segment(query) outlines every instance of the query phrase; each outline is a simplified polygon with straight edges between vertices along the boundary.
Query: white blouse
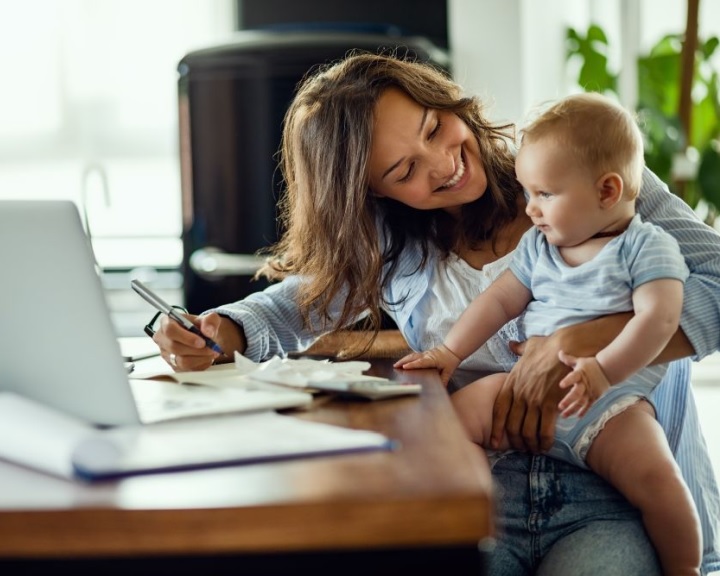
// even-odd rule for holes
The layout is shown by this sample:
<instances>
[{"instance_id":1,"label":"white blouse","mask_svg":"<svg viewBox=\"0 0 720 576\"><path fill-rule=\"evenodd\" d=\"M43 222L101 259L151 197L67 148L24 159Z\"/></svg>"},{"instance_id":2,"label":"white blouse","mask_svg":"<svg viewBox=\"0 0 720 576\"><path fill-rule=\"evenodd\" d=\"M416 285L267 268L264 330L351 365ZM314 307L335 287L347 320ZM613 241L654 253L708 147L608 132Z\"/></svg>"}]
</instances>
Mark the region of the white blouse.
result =
<instances>
[{"instance_id":1,"label":"white blouse","mask_svg":"<svg viewBox=\"0 0 720 576\"><path fill-rule=\"evenodd\" d=\"M421 350L427 350L441 344L455 321L477 295L487 289L492 282L508 268L512 252L493 262L487 264L480 270L473 268L464 260L452 253L447 260L436 259L429 280L429 288L413 313L413 320L417 329L416 333L421 335L418 343ZM460 368L478 370L487 370L496 372L509 371L516 360L515 356L508 350L506 342L517 334L514 322L508 325L462 363Z\"/></svg>"}]
</instances>

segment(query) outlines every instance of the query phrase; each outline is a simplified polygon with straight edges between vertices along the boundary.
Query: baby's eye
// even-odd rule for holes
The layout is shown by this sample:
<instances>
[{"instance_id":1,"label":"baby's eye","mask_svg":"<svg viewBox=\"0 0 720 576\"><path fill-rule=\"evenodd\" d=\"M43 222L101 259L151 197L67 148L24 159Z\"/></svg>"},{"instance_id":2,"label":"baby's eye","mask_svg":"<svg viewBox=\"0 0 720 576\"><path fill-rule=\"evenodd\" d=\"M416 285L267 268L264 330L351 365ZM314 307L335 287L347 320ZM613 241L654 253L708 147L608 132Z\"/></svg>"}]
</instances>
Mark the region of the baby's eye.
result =
<instances>
[{"instance_id":1,"label":"baby's eye","mask_svg":"<svg viewBox=\"0 0 720 576\"><path fill-rule=\"evenodd\" d=\"M538 191L538 196L543 199L548 199L552 197L552 194L548 192L540 191L539 193Z\"/></svg>"}]
</instances>

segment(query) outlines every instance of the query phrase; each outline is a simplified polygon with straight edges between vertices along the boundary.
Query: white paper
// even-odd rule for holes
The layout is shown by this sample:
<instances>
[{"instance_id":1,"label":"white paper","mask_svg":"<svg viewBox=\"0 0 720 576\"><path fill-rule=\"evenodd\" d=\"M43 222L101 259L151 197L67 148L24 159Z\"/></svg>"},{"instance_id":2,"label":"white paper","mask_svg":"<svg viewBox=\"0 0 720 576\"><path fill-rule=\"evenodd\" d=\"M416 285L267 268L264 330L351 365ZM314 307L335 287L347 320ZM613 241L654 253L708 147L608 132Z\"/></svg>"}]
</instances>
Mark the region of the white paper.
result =
<instances>
[{"instance_id":1,"label":"white paper","mask_svg":"<svg viewBox=\"0 0 720 576\"><path fill-rule=\"evenodd\" d=\"M158 356L160 352L158 345L150 338L146 336L139 336L135 337L118 337L117 339L120 346L121 353L125 358L137 360Z\"/></svg>"},{"instance_id":2,"label":"white paper","mask_svg":"<svg viewBox=\"0 0 720 576\"><path fill-rule=\"evenodd\" d=\"M235 365L238 371L250 379L300 388L311 386L311 382L338 380L369 381L389 381L385 378L365 375L362 373L371 367L370 362L360 361L346 361L334 363L328 360L300 359L281 358L276 356L262 363L255 363L235 352Z\"/></svg>"},{"instance_id":3,"label":"white paper","mask_svg":"<svg viewBox=\"0 0 720 576\"><path fill-rule=\"evenodd\" d=\"M153 423L182 418L232 413L243 413L261 410L270 410L309 407L314 397L308 392L281 386L248 380L241 382L223 380L223 385L215 386L181 385L171 381L150 379L136 380L131 378L130 383L141 421L145 423Z\"/></svg>"},{"instance_id":4,"label":"white paper","mask_svg":"<svg viewBox=\"0 0 720 576\"><path fill-rule=\"evenodd\" d=\"M249 386L254 382L262 382L297 388L312 387L311 382L347 380L358 381L378 381L389 382L387 378L362 374L372 366L367 361L349 361L335 362L305 358L294 359L275 356L264 362L255 363L235 351L234 364L224 364L213 366L203 371L174 372L170 369L132 374L133 378L147 379L167 376L180 383L232 388L233 387L241 388Z\"/></svg>"}]
</instances>

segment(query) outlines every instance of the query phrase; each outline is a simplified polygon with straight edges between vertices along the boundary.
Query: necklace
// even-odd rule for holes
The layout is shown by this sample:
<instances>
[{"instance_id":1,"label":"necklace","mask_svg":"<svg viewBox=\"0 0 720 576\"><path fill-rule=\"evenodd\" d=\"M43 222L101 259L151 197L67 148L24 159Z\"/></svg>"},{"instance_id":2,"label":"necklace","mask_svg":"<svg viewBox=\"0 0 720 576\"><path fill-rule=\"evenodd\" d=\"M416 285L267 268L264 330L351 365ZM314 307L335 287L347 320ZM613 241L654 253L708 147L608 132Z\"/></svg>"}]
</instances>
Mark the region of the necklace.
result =
<instances>
[{"instance_id":1,"label":"necklace","mask_svg":"<svg viewBox=\"0 0 720 576\"><path fill-rule=\"evenodd\" d=\"M590 239L613 237L621 235L626 229L620 229L618 230L602 231L595 234Z\"/></svg>"}]
</instances>

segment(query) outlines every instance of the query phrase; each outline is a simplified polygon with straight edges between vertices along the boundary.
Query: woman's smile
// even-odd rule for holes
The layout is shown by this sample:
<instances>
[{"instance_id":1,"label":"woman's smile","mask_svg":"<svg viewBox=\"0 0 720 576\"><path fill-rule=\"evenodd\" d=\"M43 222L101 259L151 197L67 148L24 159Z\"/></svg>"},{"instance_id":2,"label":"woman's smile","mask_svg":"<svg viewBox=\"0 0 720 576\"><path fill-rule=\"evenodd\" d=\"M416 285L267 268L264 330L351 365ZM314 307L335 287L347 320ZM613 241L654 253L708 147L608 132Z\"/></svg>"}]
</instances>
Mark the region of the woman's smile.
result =
<instances>
[{"instance_id":1,"label":"woman's smile","mask_svg":"<svg viewBox=\"0 0 720 576\"><path fill-rule=\"evenodd\" d=\"M469 176L469 170L466 175L466 165L462 151L458 160L456 172L453 175L446 183L439 187L437 191L446 190L457 186L459 187L466 182Z\"/></svg>"}]
</instances>

